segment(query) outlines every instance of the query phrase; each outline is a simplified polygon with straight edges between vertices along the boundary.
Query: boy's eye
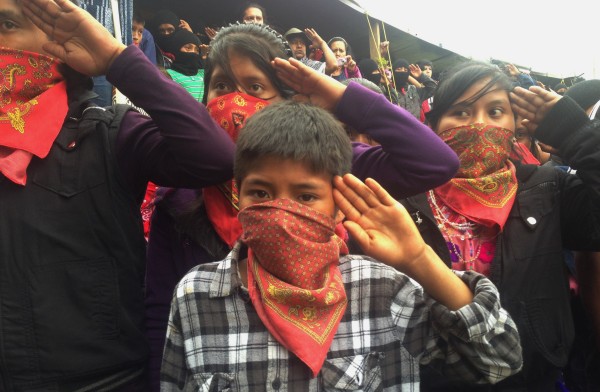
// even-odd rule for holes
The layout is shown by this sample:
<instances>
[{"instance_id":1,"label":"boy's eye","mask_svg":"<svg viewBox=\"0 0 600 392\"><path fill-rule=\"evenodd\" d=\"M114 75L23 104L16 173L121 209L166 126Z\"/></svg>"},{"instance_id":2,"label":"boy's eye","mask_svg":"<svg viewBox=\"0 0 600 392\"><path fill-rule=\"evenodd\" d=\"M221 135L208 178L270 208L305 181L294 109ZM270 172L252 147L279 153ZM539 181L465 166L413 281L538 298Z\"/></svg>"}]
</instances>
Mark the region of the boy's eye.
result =
<instances>
[{"instance_id":1,"label":"boy's eye","mask_svg":"<svg viewBox=\"0 0 600 392\"><path fill-rule=\"evenodd\" d=\"M249 193L254 197L260 199L262 199L269 198L269 194L265 191L261 190L254 190Z\"/></svg>"},{"instance_id":2,"label":"boy's eye","mask_svg":"<svg viewBox=\"0 0 600 392\"><path fill-rule=\"evenodd\" d=\"M317 199L316 198L314 195L306 194L301 194L298 199L302 202L306 203L311 202Z\"/></svg>"},{"instance_id":3,"label":"boy's eye","mask_svg":"<svg viewBox=\"0 0 600 392\"><path fill-rule=\"evenodd\" d=\"M14 22L13 22L9 20L5 20L0 23L0 26L5 30L12 30L18 27L17 26Z\"/></svg>"}]
</instances>

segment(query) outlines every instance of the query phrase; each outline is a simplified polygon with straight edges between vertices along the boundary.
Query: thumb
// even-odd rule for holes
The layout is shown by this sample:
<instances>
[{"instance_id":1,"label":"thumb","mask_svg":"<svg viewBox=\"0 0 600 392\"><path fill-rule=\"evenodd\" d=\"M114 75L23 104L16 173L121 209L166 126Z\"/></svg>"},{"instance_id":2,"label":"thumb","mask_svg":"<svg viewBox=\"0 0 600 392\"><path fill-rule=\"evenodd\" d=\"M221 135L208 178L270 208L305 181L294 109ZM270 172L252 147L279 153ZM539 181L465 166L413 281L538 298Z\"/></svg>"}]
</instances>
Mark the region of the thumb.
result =
<instances>
[{"instance_id":1,"label":"thumb","mask_svg":"<svg viewBox=\"0 0 600 392\"><path fill-rule=\"evenodd\" d=\"M64 46L52 41L48 42L47 42L42 45L43 50L53 57L54 57L60 60L65 63L66 63L67 53L64 47Z\"/></svg>"}]
</instances>

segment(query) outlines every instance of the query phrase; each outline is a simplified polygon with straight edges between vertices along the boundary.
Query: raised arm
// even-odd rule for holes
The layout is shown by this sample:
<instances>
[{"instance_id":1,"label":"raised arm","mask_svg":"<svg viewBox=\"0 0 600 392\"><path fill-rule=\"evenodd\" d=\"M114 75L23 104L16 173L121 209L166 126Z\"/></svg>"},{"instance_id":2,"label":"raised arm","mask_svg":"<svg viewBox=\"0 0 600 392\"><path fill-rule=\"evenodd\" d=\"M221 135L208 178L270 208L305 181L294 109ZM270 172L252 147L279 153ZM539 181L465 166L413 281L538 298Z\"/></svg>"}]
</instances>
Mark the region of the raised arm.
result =
<instances>
[{"instance_id":1,"label":"raised arm","mask_svg":"<svg viewBox=\"0 0 600 392\"><path fill-rule=\"evenodd\" d=\"M518 371L522 363L521 349L515 324L505 310L500 307L499 293L494 285L481 275L474 273L456 273L449 269L424 242L406 210L372 179L364 184L351 175L334 178L334 197L336 204L348 219L343 224L365 253L405 273L396 277L397 286L390 310L406 349L424 364L430 364L452 379L476 382L496 382ZM405 277L413 278L419 285Z\"/></svg>"},{"instance_id":2,"label":"raised arm","mask_svg":"<svg viewBox=\"0 0 600 392\"><path fill-rule=\"evenodd\" d=\"M44 45L44 49L81 73L92 76L102 74L137 106L144 109L152 119L129 111L122 120L116 142L117 158L125 183L135 191L142 190L149 179L159 185L186 187L200 187L224 181L232 176L234 144L224 131L211 119L204 106L195 101L181 86L169 80L134 46L126 47L118 42L105 28L88 13L67 0L22 0L24 13L43 31L54 40Z\"/></svg>"},{"instance_id":3,"label":"raised arm","mask_svg":"<svg viewBox=\"0 0 600 392\"><path fill-rule=\"evenodd\" d=\"M294 59L286 60L276 59L275 65L281 79L311 102L333 112L343 122L364 133L368 134L382 146L373 147L358 143L353 144L354 152L352 172L362 180L371 177L381 184L394 198L399 199L420 193L440 185L452 178L458 169L459 163L455 153L428 127L420 122L405 110L390 103L383 95L375 93L356 83L350 83L348 87L309 68Z\"/></svg>"}]
</instances>

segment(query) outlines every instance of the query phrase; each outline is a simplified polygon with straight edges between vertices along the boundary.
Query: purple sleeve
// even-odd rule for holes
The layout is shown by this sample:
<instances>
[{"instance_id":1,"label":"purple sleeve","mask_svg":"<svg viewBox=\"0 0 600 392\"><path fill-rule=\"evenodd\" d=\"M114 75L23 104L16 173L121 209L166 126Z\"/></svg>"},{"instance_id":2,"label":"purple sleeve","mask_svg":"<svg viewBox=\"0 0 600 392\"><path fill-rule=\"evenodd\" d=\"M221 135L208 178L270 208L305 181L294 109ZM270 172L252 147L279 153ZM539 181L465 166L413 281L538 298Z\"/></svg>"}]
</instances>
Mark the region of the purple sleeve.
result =
<instances>
[{"instance_id":1,"label":"purple sleeve","mask_svg":"<svg viewBox=\"0 0 600 392\"><path fill-rule=\"evenodd\" d=\"M145 110L151 118L132 111L128 112L123 118L116 142L117 158L124 181L134 189L144 187L148 180L162 186L197 188L222 182L232 177L234 144L230 137L210 117L204 105L200 104L181 86L165 77L145 56L136 46L129 46L117 57L107 73L107 79L114 85L137 106Z\"/></svg>"},{"instance_id":2,"label":"purple sleeve","mask_svg":"<svg viewBox=\"0 0 600 392\"><path fill-rule=\"evenodd\" d=\"M458 169L459 163L456 155L430 128L423 124L405 110L389 102L384 95L373 92L357 83L350 82L336 110L336 114L341 121L351 126L361 133L365 133L382 145L374 147L359 143L353 143L354 153L352 171L356 176L363 180L370 177L379 182L394 198L399 199L411 196L439 186L452 178Z\"/></svg>"}]
</instances>

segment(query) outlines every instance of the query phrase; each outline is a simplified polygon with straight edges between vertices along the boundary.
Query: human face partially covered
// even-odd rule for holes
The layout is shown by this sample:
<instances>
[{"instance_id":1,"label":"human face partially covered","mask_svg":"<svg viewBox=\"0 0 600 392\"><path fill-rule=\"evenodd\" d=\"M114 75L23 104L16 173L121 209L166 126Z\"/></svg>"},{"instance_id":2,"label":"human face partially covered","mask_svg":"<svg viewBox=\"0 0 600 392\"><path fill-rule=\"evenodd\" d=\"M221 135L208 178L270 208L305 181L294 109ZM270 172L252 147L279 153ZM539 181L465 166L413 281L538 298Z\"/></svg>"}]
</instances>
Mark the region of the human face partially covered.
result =
<instances>
[{"instance_id":1,"label":"human face partially covered","mask_svg":"<svg viewBox=\"0 0 600 392\"><path fill-rule=\"evenodd\" d=\"M200 52L199 46L193 43L189 43L184 45L180 48L180 52L188 53L192 53L199 54Z\"/></svg>"},{"instance_id":2,"label":"human face partially covered","mask_svg":"<svg viewBox=\"0 0 600 392\"><path fill-rule=\"evenodd\" d=\"M304 40L300 37L297 36L292 38L288 41L294 55L297 60L300 60L306 57L306 44Z\"/></svg>"},{"instance_id":3,"label":"human face partially covered","mask_svg":"<svg viewBox=\"0 0 600 392\"><path fill-rule=\"evenodd\" d=\"M430 65L424 65L422 72L430 78L432 77L432 66Z\"/></svg>"},{"instance_id":4,"label":"human face partially covered","mask_svg":"<svg viewBox=\"0 0 600 392\"><path fill-rule=\"evenodd\" d=\"M243 18L242 18L244 23L253 23L261 25L264 23L262 11L258 8L253 7L249 7L244 11Z\"/></svg>"},{"instance_id":5,"label":"human face partially covered","mask_svg":"<svg viewBox=\"0 0 600 392\"><path fill-rule=\"evenodd\" d=\"M435 130L437 134L443 131L460 126L478 123L500 127L515 131L515 117L510 104L508 92L496 86L492 87L489 92L482 96L474 102L469 101L482 90L490 79L484 79L472 85L472 86L465 91L441 117Z\"/></svg>"},{"instance_id":6,"label":"human face partially covered","mask_svg":"<svg viewBox=\"0 0 600 392\"><path fill-rule=\"evenodd\" d=\"M143 34L144 29L144 25L138 22L133 21L132 26L132 40L134 45L139 46L141 42Z\"/></svg>"},{"instance_id":7,"label":"human face partially covered","mask_svg":"<svg viewBox=\"0 0 600 392\"><path fill-rule=\"evenodd\" d=\"M279 91L266 74L259 68L255 65L249 57L237 54L231 50L229 52L229 64L231 71L231 75L228 75L222 67L216 65L212 73L208 87L207 102L210 102L214 98L235 92L240 92L248 94L257 98L274 102L282 99Z\"/></svg>"},{"instance_id":8,"label":"human face partially covered","mask_svg":"<svg viewBox=\"0 0 600 392\"><path fill-rule=\"evenodd\" d=\"M43 48L43 45L50 41L49 37L34 25L22 12L21 6L14 0L0 0L0 46L9 48L29 51L49 55Z\"/></svg>"},{"instance_id":9,"label":"human face partially covered","mask_svg":"<svg viewBox=\"0 0 600 392\"><path fill-rule=\"evenodd\" d=\"M165 24L160 24L158 27L158 31L160 35L165 36L166 36L170 35L174 33L176 29L172 24L164 23Z\"/></svg>"},{"instance_id":10,"label":"human face partially covered","mask_svg":"<svg viewBox=\"0 0 600 392\"><path fill-rule=\"evenodd\" d=\"M240 210L249 206L278 199L289 199L305 205L330 217L335 217L336 210L333 195L332 175L324 173L316 173L304 162L270 156L266 156L258 160L240 184L239 201Z\"/></svg>"}]
</instances>

